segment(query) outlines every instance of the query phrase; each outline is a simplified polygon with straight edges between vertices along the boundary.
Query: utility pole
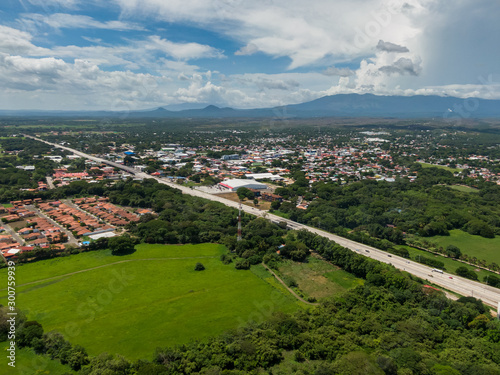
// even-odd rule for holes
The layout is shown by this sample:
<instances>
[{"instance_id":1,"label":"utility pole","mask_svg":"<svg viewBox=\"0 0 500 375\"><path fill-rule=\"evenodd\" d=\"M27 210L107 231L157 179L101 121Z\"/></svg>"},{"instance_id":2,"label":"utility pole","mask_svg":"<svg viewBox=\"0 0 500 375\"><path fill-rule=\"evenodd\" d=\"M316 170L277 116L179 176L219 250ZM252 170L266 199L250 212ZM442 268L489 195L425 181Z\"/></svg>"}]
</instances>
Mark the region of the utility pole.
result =
<instances>
[{"instance_id":1,"label":"utility pole","mask_svg":"<svg viewBox=\"0 0 500 375\"><path fill-rule=\"evenodd\" d=\"M242 235L241 218L241 213L242 205L241 207L241 202L240 200L239 206L238 223L238 231L237 240L238 242L242 240Z\"/></svg>"}]
</instances>

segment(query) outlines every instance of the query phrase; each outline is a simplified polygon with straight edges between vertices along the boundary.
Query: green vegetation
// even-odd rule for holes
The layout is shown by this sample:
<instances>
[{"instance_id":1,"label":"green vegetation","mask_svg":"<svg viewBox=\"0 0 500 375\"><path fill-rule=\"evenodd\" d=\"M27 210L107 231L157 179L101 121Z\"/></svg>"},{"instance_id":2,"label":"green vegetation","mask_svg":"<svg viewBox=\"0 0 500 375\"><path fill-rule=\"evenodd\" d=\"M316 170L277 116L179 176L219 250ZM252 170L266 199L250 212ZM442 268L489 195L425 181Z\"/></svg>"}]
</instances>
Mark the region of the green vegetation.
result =
<instances>
[{"instance_id":1,"label":"green vegetation","mask_svg":"<svg viewBox=\"0 0 500 375\"><path fill-rule=\"evenodd\" d=\"M459 191L467 193L477 193L480 191L476 188L462 185L452 185L448 187L450 188Z\"/></svg>"},{"instance_id":2,"label":"green vegetation","mask_svg":"<svg viewBox=\"0 0 500 375\"><path fill-rule=\"evenodd\" d=\"M24 265L18 268L17 280L21 284L59 275L66 276L18 287L18 304L26 310L29 319L39 321L46 331L58 330L73 344L80 344L88 350L89 354L96 355L102 352L119 353L131 359L148 358L157 346L185 343L192 339L202 339L246 323L258 309L259 303L271 303L274 311L292 312L300 306L292 296L277 291L250 272L237 270L231 265L225 265L218 259L225 249L222 245L203 244L187 246L138 245L135 253L118 257L111 256L110 251L93 252L31 264ZM203 273L194 271L194 265L201 256L206 269ZM98 266L102 267L71 275L66 274ZM5 290L0 302L6 304Z\"/></svg>"},{"instance_id":3,"label":"green vegetation","mask_svg":"<svg viewBox=\"0 0 500 375\"><path fill-rule=\"evenodd\" d=\"M500 237L492 238L486 238L479 236L475 236L460 230L451 230L449 236L436 236L429 238L429 241L435 243L437 247L441 247L445 248L450 245L454 245L460 248L461 252L468 255L470 258L474 257L478 259L484 259L489 263L494 262L500 265Z\"/></svg>"},{"instance_id":4,"label":"green vegetation","mask_svg":"<svg viewBox=\"0 0 500 375\"><path fill-rule=\"evenodd\" d=\"M352 275L343 271L323 260L313 257L309 257L307 263L299 263L291 261L286 261L280 264L278 269L284 280L291 280L295 281L299 290L307 297L312 297L318 300L325 298L334 296L358 285L362 285L362 280L356 278Z\"/></svg>"},{"instance_id":5,"label":"green vegetation","mask_svg":"<svg viewBox=\"0 0 500 375\"><path fill-rule=\"evenodd\" d=\"M472 271L476 273L481 281L487 276L495 276L495 273L483 270L471 265L465 264L456 260L455 259L433 254L423 250L416 249L412 247L408 246L397 246L398 248L402 248L406 249L409 253L411 259L418 262L424 257L428 258L432 258L441 262L444 264L444 268L446 272L456 274L456 269L463 266ZM479 271L474 271L477 269Z\"/></svg>"},{"instance_id":6,"label":"green vegetation","mask_svg":"<svg viewBox=\"0 0 500 375\"><path fill-rule=\"evenodd\" d=\"M451 168L447 166L438 165L426 163L420 162L418 163L421 164L423 168L431 168L433 167L438 168L449 171L453 173L461 172L464 169L456 168Z\"/></svg>"},{"instance_id":7,"label":"green vegetation","mask_svg":"<svg viewBox=\"0 0 500 375\"><path fill-rule=\"evenodd\" d=\"M35 375L50 375L73 374L76 373L71 370L69 366L62 365L59 361L51 359L47 356L42 356L34 353L33 349L27 348L17 349L16 354L16 367L11 369L7 372L3 372L13 375L26 375L30 374ZM2 363L2 370L6 369L6 364L4 360Z\"/></svg>"},{"instance_id":8,"label":"green vegetation","mask_svg":"<svg viewBox=\"0 0 500 375\"><path fill-rule=\"evenodd\" d=\"M298 312L292 315L276 314L260 325L252 325L234 332L210 339L204 343L193 342L179 347L164 347L156 351L153 363L160 366L168 374L244 374L248 373L293 374L445 374L500 374L500 322L491 319L486 308L477 300L471 297L463 297L456 301L450 301L440 292L422 288L422 281L411 277L390 267L347 250L325 239L301 230L297 236L309 246L314 246L324 257L361 277L366 278L366 283L324 303L315 309Z\"/></svg>"},{"instance_id":9,"label":"green vegetation","mask_svg":"<svg viewBox=\"0 0 500 375\"><path fill-rule=\"evenodd\" d=\"M363 285L364 281L363 279L357 278L351 274L342 270L343 269L337 269L337 270L329 272L323 275L333 282L339 285L346 290L356 287L356 286Z\"/></svg>"}]
</instances>

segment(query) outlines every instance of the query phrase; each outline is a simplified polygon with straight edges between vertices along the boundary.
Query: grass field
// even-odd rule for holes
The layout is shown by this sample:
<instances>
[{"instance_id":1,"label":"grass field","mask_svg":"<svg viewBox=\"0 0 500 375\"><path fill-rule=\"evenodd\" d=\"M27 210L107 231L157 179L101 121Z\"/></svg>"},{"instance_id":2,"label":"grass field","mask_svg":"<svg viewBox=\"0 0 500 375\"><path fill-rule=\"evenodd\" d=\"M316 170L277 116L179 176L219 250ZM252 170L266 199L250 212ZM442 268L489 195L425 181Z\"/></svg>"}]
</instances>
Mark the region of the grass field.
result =
<instances>
[{"instance_id":1,"label":"grass field","mask_svg":"<svg viewBox=\"0 0 500 375\"><path fill-rule=\"evenodd\" d=\"M16 368L7 367L6 356L0 362L0 374L21 375L50 375L73 374L77 374L68 366L63 365L57 360L52 360L47 356L36 355L31 349L17 349L16 354Z\"/></svg>"},{"instance_id":2,"label":"grass field","mask_svg":"<svg viewBox=\"0 0 500 375\"><path fill-rule=\"evenodd\" d=\"M436 259L443 262L446 270L446 272L453 273L453 275L458 267L463 266L471 270L476 270L477 268L473 266L468 265L453 259L438 255L435 255L431 253L411 247L407 246L395 246L398 248L404 248L408 250L410 254L410 259L418 261L418 255L423 257ZM487 271L481 270L475 273L479 276L479 281L483 281L483 280L486 275L496 275L498 278L498 275L494 273Z\"/></svg>"},{"instance_id":3,"label":"grass field","mask_svg":"<svg viewBox=\"0 0 500 375\"><path fill-rule=\"evenodd\" d=\"M308 297L313 297L319 300L323 298L330 297L358 285L362 285L363 281L323 260L311 256L307 263L299 263L288 261L278 268L280 273L294 279L297 283L300 290Z\"/></svg>"},{"instance_id":4,"label":"grass field","mask_svg":"<svg viewBox=\"0 0 500 375\"><path fill-rule=\"evenodd\" d=\"M462 171L462 169L458 168L451 168L446 166L438 165L431 164L427 163L420 162L421 166L425 168L435 167L447 170L451 172L456 173Z\"/></svg>"},{"instance_id":5,"label":"grass field","mask_svg":"<svg viewBox=\"0 0 500 375\"><path fill-rule=\"evenodd\" d=\"M250 207L255 207L262 210L269 210L271 206L271 202L267 202L260 199L257 206L256 207L253 203L253 199L251 200L245 199L245 200L241 202L241 203ZM239 203L240 201L236 192L229 192L231 193L227 193L217 194L217 195L223 198Z\"/></svg>"},{"instance_id":6,"label":"grass field","mask_svg":"<svg viewBox=\"0 0 500 375\"><path fill-rule=\"evenodd\" d=\"M471 257L473 256L479 259L484 259L489 263L494 262L500 265L500 237L498 237L491 239L475 235L472 235L461 230L450 230L450 236L435 236L427 239L434 243L445 248L449 245L454 245L460 248L462 253L466 254Z\"/></svg>"},{"instance_id":7,"label":"grass field","mask_svg":"<svg viewBox=\"0 0 500 375\"><path fill-rule=\"evenodd\" d=\"M223 265L218 256L226 250L223 246L214 244L196 245L138 245L135 254L118 257L111 255L109 251L92 252L25 265L17 267L17 305L28 313L28 318L38 320L46 331L59 330L71 343L83 345L92 356L102 352L119 353L130 359L151 359L155 348L187 342L192 339L202 339L242 325L251 320L262 321L273 311L290 312L300 308L299 303L287 293L282 293L250 271L236 270L233 265ZM203 263L206 269L202 271L193 271L197 262ZM0 294L0 303L5 303L5 289ZM82 269L87 271L69 275ZM5 279L5 269L0 274Z\"/></svg>"},{"instance_id":8,"label":"grass field","mask_svg":"<svg viewBox=\"0 0 500 375\"><path fill-rule=\"evenodd\" d=\"M467 186L459 185L452 185L447 187L459 191L467 193L475 193L479 192L479 190L475 188Z\"/></svg>"}]
</instances>

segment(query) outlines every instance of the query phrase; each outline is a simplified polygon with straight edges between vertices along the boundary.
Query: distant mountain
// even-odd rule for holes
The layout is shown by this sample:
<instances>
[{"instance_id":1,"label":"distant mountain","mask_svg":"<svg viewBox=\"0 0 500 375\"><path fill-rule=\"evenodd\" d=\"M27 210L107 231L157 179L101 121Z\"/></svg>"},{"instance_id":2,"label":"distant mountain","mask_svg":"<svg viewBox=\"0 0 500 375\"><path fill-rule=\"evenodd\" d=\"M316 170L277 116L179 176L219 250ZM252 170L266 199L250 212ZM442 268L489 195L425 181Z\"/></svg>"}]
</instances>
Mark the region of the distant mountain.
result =
<instances>
[{"instance_id":1,"label":"distant mountain","mask_svg":"<svg viewBox=\"0 0 500 375\"><path fill-rule=\"evenodd\" d=\"M288 114L299 117L355 116L412 118L417 117L446 117L450 118L457 117L469 118L486 117L500 117L500 101L471 98L467 99L452 97L430 96L379 96L371 94L342 94L331 96L327 96L308 102L286 107Z\"/></svg>"},{"instance_id":2,"label":"distant mountain","mask_svg":"<svg viewBox=\"0 0 500 375\"><path fill-rule=\"evenodd\" d=\"M270 108L248 109L221 108L214 105L206 105L202 108L191 108L197 104L175 105L175 108L188 108L179 110L171 110L172 106L161 107L153 110L113 112L107 111L0 111L0 116L57 117L104 117L137 118L277 118L275 119L326 117L384 117L407 118L428 118L432 117L455 118L500 118L500 100L491 100L471 98L467 99L452 97L430 96L379 96L371 94L338 94L340 95L327 96L305 103Z\"/></svg>"}]
</instances>

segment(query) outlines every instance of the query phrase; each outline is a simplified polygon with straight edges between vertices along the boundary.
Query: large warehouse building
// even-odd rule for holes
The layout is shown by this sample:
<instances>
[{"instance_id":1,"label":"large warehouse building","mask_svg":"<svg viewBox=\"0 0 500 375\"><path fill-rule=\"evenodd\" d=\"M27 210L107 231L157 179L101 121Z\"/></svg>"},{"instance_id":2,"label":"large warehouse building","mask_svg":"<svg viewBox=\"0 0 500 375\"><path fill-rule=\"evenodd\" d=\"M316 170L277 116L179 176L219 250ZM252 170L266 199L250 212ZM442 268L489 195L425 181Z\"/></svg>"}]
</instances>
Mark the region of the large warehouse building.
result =
<instances>
[{"instance_id":1,"label":"large warehouse building","mask_svg":"<svg viewBox=\"0 0 500 375\"><path fill-rule=\"evenodd\" d=\"M251 189L263 190L269 188L264 184L260 183L255 180L251 179L229 179L219 183L220 186L231 191L236 191L238 188L243 187Z\"/></svg>"}]
</instances>

